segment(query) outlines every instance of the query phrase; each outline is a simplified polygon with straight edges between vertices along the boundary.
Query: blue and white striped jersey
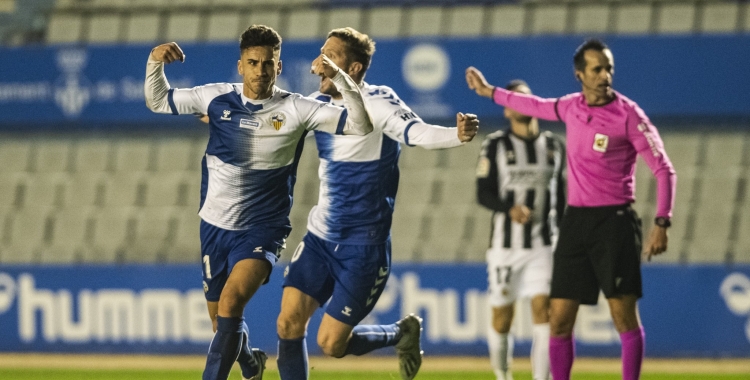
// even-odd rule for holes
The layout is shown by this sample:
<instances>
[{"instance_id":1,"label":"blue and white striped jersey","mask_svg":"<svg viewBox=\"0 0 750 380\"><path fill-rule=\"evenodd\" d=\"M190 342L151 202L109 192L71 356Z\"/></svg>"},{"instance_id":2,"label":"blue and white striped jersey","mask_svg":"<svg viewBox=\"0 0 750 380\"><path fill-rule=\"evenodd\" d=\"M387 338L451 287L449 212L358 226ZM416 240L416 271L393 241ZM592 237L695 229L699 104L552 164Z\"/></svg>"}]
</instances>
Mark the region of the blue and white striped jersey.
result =
<instances>
[{"instance_id":1,"label":"blue and white striped jersey","mask_svg":"<svg viewBox=\"0 0 750 380\"><path fill-rule=\"evenodd\" d=\"M308 220L308 231L326 240L341 244L371 245L383 243L388 240L399 179L398 160L401 148L399 142L410 146L417 145L430 149L445 148L462 145L454 128L447 128L425 124L407 105L402 102L391 88L364 83L361 87L364 102L374 128L372 133L364 136L344 136L315 132L315 137L321 163L319 168L320 188L318 205L311 210ZM317 92L309 96L322 101L341 105L341 101Z\"/></svg>"},{"instance_id":2,"label":"blue and white striped jersey","mask_svg":"<svg viewBox=\"0 0 750 380\"><path fill-rule=\"evenodd\" d=\"M206 114L209 118L209 139L202 165L201 204L199 215L204 221L221 228L231 230L241 230L260 225L271 227L290 226L288 217L292 203L292 191L296 178L296 170L302 147L302 141L308 130L322 129L330 132L343 130L347 113L344 109L274 87L273 94L270 98L259 101L250 101L242 96L243 84L218 83L186 89L169 89L168 102L172 114Z\"/></svg>"}]
</instances>

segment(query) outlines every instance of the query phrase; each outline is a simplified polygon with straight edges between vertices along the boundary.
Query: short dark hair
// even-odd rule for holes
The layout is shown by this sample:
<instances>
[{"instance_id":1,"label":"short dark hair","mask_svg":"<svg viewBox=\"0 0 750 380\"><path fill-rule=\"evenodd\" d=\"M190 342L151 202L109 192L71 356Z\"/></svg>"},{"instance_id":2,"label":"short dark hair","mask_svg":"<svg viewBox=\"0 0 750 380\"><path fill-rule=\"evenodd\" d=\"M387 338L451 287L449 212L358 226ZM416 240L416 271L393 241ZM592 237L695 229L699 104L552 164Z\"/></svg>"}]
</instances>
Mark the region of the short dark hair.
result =
<instances>
[{"instance_id":1,"label":"short dark hair","mask_svg":"<svg viewBox=\"0 0 750 380\"><path fill-rule=\"evenodd\" d=\"M363 66L363 74L370 67L371 59L375 51L375 42L366 34L360 32L350 27L334 29L328 33L327 38L335 37L341 39L346 45L348 56L352 61L361 63Z\"/></svg>"},{"instance_id":2,"label":"short dark hair","mask_svg":"<svg viewBox=\"0 0 750 380\"><path fill-rule=\"evenodd\" d=\"M505 89L509 91L513 91L517 89L517 88L521 86L527 86L525 87L530 88L527 83L527 82L521 79L515 79L513 80L512 80L506 84Z\"/></svg>"},{"instance_id":3,"label":"short dark hair","mask_svg":"<svg viewBox=\"0 0 750 380\"><path fill-rule=\"evenodd\" d=\"M607 45L602 41L598 39L588 39L576 49L573 57L574 65L575 70L580 71L585 71L586 65L586 61L584 55L586 50L593 50L601 52L609 49Z\"/></svg>"},{"instance_id":4,"label":"short dark hair","mask_svg":"<svg viewBox=\"0 0 750 380\"><path fill-rule=\"evenodd\" d=\"M240 50L241 52L250 47L263 46L268 46L273 48L273 51L280 51L282 40L281 36L273 28L263 25L250 25L242 34L240 38Z\"/></svg>"}]
</instances>

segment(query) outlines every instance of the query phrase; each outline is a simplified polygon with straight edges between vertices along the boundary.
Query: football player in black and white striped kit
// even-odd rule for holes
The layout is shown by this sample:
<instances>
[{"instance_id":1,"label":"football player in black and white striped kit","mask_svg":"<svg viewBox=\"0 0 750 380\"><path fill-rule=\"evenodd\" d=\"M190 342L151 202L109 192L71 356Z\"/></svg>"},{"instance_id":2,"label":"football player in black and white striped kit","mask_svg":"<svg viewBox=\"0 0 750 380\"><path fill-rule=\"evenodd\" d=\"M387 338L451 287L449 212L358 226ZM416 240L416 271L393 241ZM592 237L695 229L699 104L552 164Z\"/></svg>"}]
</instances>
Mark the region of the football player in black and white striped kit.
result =
<instances>
[{"instance_id":1,"label":"football player in black and white striped kit","mask_svg":"<svg viewBox=\"0 0 750 380\"><path fill-rule=\"evenodd\" d=\"M509 333L514 313L514 302L519 298L531 298L533 329L531 358L533 379L549 379L548 343L550 331L548 314L553 248L556 240L557 224L566 204L564 176L565 154L563 141L547 131L540 132L537 120L506 107L503 114L511 124L510 130L491 133L483 143L477 169L477 196L479 204L493 211L491 240L487 255L490 304L492 308L492 328L489 332L488 341L491 362L498 380L512 380L511 366L513 341ZM523 80L514 80L506 86L508 90L531 95L528 85Z\"/></svg>"}]
</instances>

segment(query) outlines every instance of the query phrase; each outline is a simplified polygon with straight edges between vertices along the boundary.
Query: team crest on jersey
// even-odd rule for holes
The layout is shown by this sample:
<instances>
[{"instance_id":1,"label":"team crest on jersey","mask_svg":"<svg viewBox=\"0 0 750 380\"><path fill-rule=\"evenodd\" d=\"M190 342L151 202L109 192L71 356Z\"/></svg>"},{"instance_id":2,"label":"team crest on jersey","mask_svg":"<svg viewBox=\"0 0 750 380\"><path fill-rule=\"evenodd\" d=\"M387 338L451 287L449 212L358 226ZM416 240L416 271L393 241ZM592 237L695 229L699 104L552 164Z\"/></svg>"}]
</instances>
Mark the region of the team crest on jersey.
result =
<instances>
[{"instance_id":1,"label":"team crest on jersey","mask_svg":"<svg viewBox=\"0 0 750 380\"><path fill-rule=\"evenodd\" d=\"M285 124L286 118L285 114L280 112L272 114L271 118L271 122L274 128L278 131Z\"/></svg>"},{"instance_id":2,"label":"team crest on jersey","mask_svg":"<svg viewBox=\"0 0 750 380\"><path fill-rule=\"evenodd\" d=\"M608 145L608 141L609 137L607 135L596 133L593 146L593 150L604 153L607 149Z\"/></svg>"}]
</instances>

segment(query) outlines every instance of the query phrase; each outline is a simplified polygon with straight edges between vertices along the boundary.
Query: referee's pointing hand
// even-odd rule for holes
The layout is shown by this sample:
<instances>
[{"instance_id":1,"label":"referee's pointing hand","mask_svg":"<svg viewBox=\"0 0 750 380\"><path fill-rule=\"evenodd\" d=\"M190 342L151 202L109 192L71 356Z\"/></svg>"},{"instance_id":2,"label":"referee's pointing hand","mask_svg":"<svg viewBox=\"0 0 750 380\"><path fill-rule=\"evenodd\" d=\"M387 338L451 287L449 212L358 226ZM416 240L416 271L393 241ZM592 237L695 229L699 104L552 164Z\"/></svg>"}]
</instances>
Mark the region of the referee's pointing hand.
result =
<instances>
[{"instance_id":1,"label":"referee's pointing hand","mask_svg":"<svg viewBox=\"0 0 750 380\"><path fill-rule=\"evenodd\" d=\"M176 42L164 43L166 44L159 45L152 49L151 54L151 58L158 61L163 62L167 64L171 63L177 60L184 62L186 56Z\"/></svg>"},{"instance_id":2,"label":"referee's pointing hand","mask_svg":"<svg viewBox=\"0 0 750 380\"><path fill-rule=\"evenodd\" d=\"M644 253L643 251L644 258L648 261L650 261L652 256L661 254L667 250L668 237L667 234L667 228L654 225L651 230L647 241L644 247Z\"/></svg>"}]
</instances>

